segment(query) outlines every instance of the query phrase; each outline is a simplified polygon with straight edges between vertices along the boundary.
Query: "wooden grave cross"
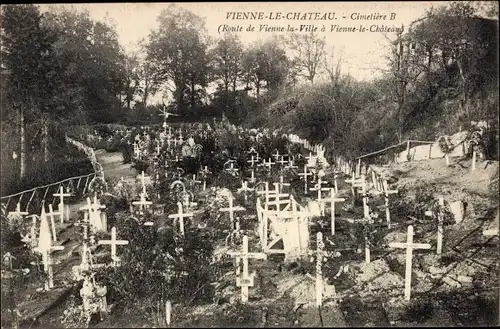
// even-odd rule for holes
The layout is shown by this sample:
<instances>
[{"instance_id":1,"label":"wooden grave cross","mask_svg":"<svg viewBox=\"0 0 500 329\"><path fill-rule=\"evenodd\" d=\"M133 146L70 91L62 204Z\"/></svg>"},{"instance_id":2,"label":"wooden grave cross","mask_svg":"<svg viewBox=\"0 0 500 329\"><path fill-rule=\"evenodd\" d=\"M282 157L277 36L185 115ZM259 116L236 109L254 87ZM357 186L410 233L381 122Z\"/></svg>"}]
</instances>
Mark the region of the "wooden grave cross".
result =
<instances>
[{"instance_id":1,"label":"wooden grave cross","mask_svg":"<svg viewBox=\"0 0 500 329\"><path fill-rule=\"evenodd\" d=\"M140 200L138 201L134 201L131 203L135 206L139 206L139 210L142 215L147 208L147 207L152 205L153 202L151 201L146 200L146 195L143 190L143 192L140 193Z\"/></svg>"},{"instance_id":2,"label":"wooden grave cross","mask_svg":"<svg viewBox=\"0 0 500 329\"><path fill-rule=\"evenodd\" d=\"M112 266L115 267L119 265L119 259L116 254L116 249L117 245L128 245L130 241L124 240L117 240L117 238L116 227L113 226L111 230L111 240L99 240L98 243L100 245L109 245L111 246L111 250Z\"/></svg>"},{"instance_id":3,"label":"wooden grave cross","mask_svg":"<svg viewBox=\"0 0 500 329\"><path fill-rule=\"evenodd\" d=\"M331 188L322 187L322 184L327 182L321 180L321 177L318 177L317 185L316 183L313 188L310 188L310 191L317 191L317 200L321 207L321 215L324 215L324 210L322 196L322 191L329 191L330 189Z\"/></svg>"},{"instance_id":4,"label":"wooden grave cross","mask_svg":"<svg viewBox=\"0 0 500 329\"><path fill-rule=\"evenodd\" d=\"M47 291L53 288L54 287L53 274L53 268L52 266L61 263L53 260L51 256L51 252L57 250L64 250L64 246L50 246L48 250L44 250L41 254L42 254L42 260L44 267L44 272L48 274L47 280L45 283L45 290Z\"/></svg>"},{"instance_id":5,"label":"wooden grave cross","mask_svg":"<svg viewBox=\"0 0 500 329\"><path fill-rule=\"evenodd\" d=\"M168 218L173 218L174 220L174 226L175 228L175 223L178 219L179 223L179 227L180 233L183 237L184 235L184 218L191 217L193 217L193 213L189 212L190 213L184 213L183 210L183 206L181 202L179 202L177 203L178 209L178 213L169 215Z\"/></svg>"},{"instance_id":6,"label":"wooden grave cross","mask_svg":"<svg viewBox=\"0 0 500 329\"><path fill-rule=\"evenodd\" d=\"M371 254L369 236L368 231L366 227L364 227L363 232L364 230L365 258L365 263L369 264L371 260ZM369 216L370 217L365 217L362 219L355 219L354 222L357 223L361 223L364 225L368 224L373 222L373 219Z\"/></svg>"},{"instance_id":7,"label":"wooden grave cross","mask_svg":"<svg viewBox=\"0 0 500 329\"><path fill-rule=\"evenodd\" d=\"M386 220L388 228L390 229L391 227L390 215L389 202L389 198L390 194L397 194L398 192L398 190L389 190L387 180L384 180L383 183L383 187L385 203Z\"/></svg>"},{"instance_id":8,"label":"wooden grave cross","mask_svg":"<svg viewBox=\"0 0 500 329\"><path fill-rule=\"evenodd\" d=\"M316 296L316 307L322 307L323 292L324 288L323 287L323 277L322 272L323 258L328 255L324 249L325 245L323 241L323 236L322 232L317 232L317 247L315 251L308 252L309 255L316 255L316 276L315 280Z\"/></svg>"},{"instance_id":9,"label":"wooden grave cross","mask_svg":"<svg viewBox=\"0 0 500 329\"><path fill-rule=\"evenodd\" d=\"M54 217L57 216L63 216L63 214L59 212L54 212L53 209L52 204L49 204L48 209L49 207L49 211L47 214L50 218L51 227L52 231L52 237L54 242L57 241L56 232L55 222Z\"/></svg>"},{"instance_id":10,"label":"wooden grave cross","mask_svg":"<svg viewBox=\"0 0 500 329\"><path fill-rule=\"evenodd\" d=\"M207 190L206 189L206 181L207 175L211 173L207 168L206 164L201 172L203 179L203 191Z\"/></svg>"},{"instance_id":11,"label":"wooden grave cross","mask_svg":"<svg viewBox=\"0 0 500 329\"><path fill-rule=\"evenodd\" d=\"M256 182L255 174L255 170L253 167L251 170L251 177L249 178L249 182L254 183Z\"/></svg>"},{"instance_id":12,"label":"wooden grave cross","mask_svg":"<svg viewBox=\"0 0 500 329\"><path fill-rule=\"evenodd\" d=\"M275 153L271 156L275 158L275 161L279 161L277 160L282 156L280 155L278 150L276 150L276 153Z\"/></svg>"},{"instance_id":13,"label":"wooden grave cross","mask_svg":"<svg viewBox=\"0 0 500 329\"><path fill-rule=\"evenodd\" d=\"M346 183L350 183L351 185L351 191L354 197L356 196L354 188L356 183L360 182L360 178L355 178L355 176L354 172L352 172L351 179L347 180L345 180Z\"/></svg>"},{"instance_id":14,"label":"wooden grave cross","mask_svg":"<svg viewBox=\"0 0 500 329\"><path fill-rule=\"evenodd\" d=\"M284 183L284 179L282 174L280 174L279 181L280 181L279 183L280 191L282 191L286 185L287 188L288 187L290 186L290 183Z\"/></svg>"},{"instance_id":15,"label":"wooden grave cross","mask_svg":"<svg viewBox=\"0 0 500 329\"><path fill-rule=\"evenodd\" d=\"M282 165L283 167L286 163L287 165L289 161L288 160L284 160L284 156L282 155L280 155L280 160L276 162Z\"/></svg>"},{"instance_id":16,"label":"wooden grave cross","mask_svg":"<svg viewBox=\"0 0 500 329\"><path fill-rule=\"evenodd\" d=\"M229 207L227 208L220 208L219 211L224 212L228 212L231 223L231 231L233 231L236 229L235 225L234 216L234 212L247 210L246 209L240 206L238 206L234 207L233 204L234 199L231 193L228 197ZM237 236L239 236L239 231L237 231Z\"/></svg>"},{"instance_id":17,"label":"wooden grave cross","mask_svg":"<svg viewBox=\"0 0 500 329\"><path fill-rule=\"evenodd\" d=\"M307 176L309 176L313 175L312 173L308 171L308 169L307 165L304 165L304 172L297 175L301 176L304 181L304 193L307 194L307 180L308 182Z\"/></svg>"},{"instance_id":18,"label":"wooden grave cross","mask_svg":"<svg viewBox=\"0 0 500 329\"><path fill-rule=\"evenodd\" d=\"M428 244L419 243L413 243L413 237L414 233L412 225L409 224L407 234L407 242L405 243L392 242L388 244L392 248L406 248L406 258L405 281L405 290L404 295L406 300L409 301L411 296L411 285L412 265L412 261L413 249L430 249L432 245Z\"/></svg>"},{"instance_id":19,"label":"wooden grave cross","mask_svg":"<svg viewBox=\"0 0 500 329\"><path fill-rule=\"evenodd\" d=\"M21 211L21 206L19 201L16 205L16 210L8 213L8 217L11 218L11 216L22 219L25 218L22 216L25 216L29 214L30 213Z\"/></svg>"},{"instance_id":20,"label":"wooden grave cross","mask_svg":"<svg viewBox=\"0 0 500 329\"><path fill-rule=\"evenodd\" d=\"M232 175L233 175L233 176L237 174L238 170L237 168L234 168L234 160L230 160L226 162L224 166L229 163L231 167L224 169L228 172Z\"/></svg>"},{"instance_id":21,"label":"wooden grave cross","mask_svg":"<svg viewBox=\"0 0 500 329\"><path fill-rule=\"evenodd\" d=\"M437 246L436 250L438 255L441 255L442 251L443 241L443 230L444 218L442 210L444 208L445 202L444 204L444 200L441 196L438 200L439 210L435 213L431 211L425 211L425 215L430 216L436 216L437 218L438 225L437 238Z\"/></svg>"},{"instance_id":22,"label":"wooden grave cross","mask_svg":"<svg viewBox=\"0 0 500 329\"><path fill-rule=\"evenodd\" d=\"M249 163L250 163L251 167L254 167L255 166L255 162L256 163L259 161L255 159L253 153L251 156L251 159L246 161Z\"/></svg>"},{"instance_id":23,"label":"wooden grave cross","mask_svg":"<svg viewBox=\"0 0 500 329\"><path fill-rule=\"evenodd\" d=\"M334 188L330 188L330 197L323 200L324 203L330 203L331 205L331 234L334 235L335 233L335 203L345 201L345 198L336 198L335 195L336 193Z\"/></svg>"},{"instance_id":24,"label":"wooden grave cross","mask_svg":"<svg viewBox=\"0 0 500 329\"><path fill-rule=\"evenodd\" d=\"M63 189L64 190L62 185L61 184L59 191L59 193L54 193L53 196L61 198L60 199L58 206L58 211L62 214L66 214L66 218L69 222L69 205L65 210L64 203L64 197L69 197L73 195L70 193L64 193ZM62 215L61 216L61 223L63 223L63 220L64 216Z\"/></svg>"},{"instance_id":25,"label":"wooden grave cross","mask_svg":"<svg viewBox=\"0 0 500 329\"><path fill-rule=\"evenodd\" d=\"M243 264L243 271L242 275L236 278L236 285L241 288L241 299L242 303L246 303L248 300L248 287L252 287L254 285L254 281L255 273L249 274L249 268L248 259L267 259L267 254L263 253L248 252L248 236L244 234L243 239L243 244L241 252L228 252L227 254L231 256L236 258L237 273L239 273L238 269L242 260Z\"/></svg>"},{"instance_id":26,"label":"wooden grave cross","mask_svg":"<svg viewBox=\"0 0 500 329\"><path fill-rule=\"evenodd\" d=\"M294 165L294 161L293 158L290 157L288 161L288 163L286 167L284 168L289 169L298 168L298 167Z\"/></svg>"},{"instance_id":27,"label":"wooden grave cross","mask_svg":"<svg viewBox=\"0 0 500 329\"><path fill-rule=\"evenodd\" d=\"M273 164L274 164L276 163L272 162L271 158L269 158L267 163L265 160L259 165L262 166L267 167L268 171L272 170L271 169Z\"/></svg>"},{"instance_id":28,"label":"wooden grave cross","mask_svg":"<svg viewBox=\"0 0 500 329\"><path fill-rule=\"evenodd\" d=\"M29 242L31 246L36 246L36 229L37 219L41 218L38 215L34 214L33 214L31 215L26 216L27 219L31 218L32 220L32 224L31 226L29 236L31 237L27 240L24 240L28 238L26 237L22 240L25 242Z\"/></svg>"},{"instance_id":29,"label":"wooden grave cross","mask_svg":"<svg viewBox=\"0 0 500 329\"><path fill-rule=\"evenodd\" d=\"M244 201L246 205L247 199L247 192L250 192L256 190L253 188L249 188L248 186L248 182L246 181L242 181L242 185L237 191L237 193L244 193Z\"/></svg>"}]
</instances>

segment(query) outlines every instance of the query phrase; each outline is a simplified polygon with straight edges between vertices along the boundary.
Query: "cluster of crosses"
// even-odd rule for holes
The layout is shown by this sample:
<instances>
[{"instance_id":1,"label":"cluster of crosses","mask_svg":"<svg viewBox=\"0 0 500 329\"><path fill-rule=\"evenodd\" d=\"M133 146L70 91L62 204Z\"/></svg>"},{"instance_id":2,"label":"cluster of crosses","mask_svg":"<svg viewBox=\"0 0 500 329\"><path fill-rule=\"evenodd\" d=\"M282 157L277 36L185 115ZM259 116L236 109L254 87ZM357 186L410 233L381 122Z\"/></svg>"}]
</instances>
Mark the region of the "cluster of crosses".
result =
<instances>
[{"instance_id":1,"label":"cluster of crosses","mask_svg":"<svg viewBox=\"0 0 500 329\"><path fill-rule=\"evenodd\" d=\"M392 228L389 208L390 196L399 192L390 189L387 180L382 180L373 173L371 183L367 181L365 174L361 174L360 164L354 166L337 158L334 167L334 179L330 182L324 180L325 174L318 164L324 161L324 148L314 145L291 135L289 141L300 143L310 151L303 168L299 168L293 163L303 155L281 154L276 150L268 159L262 159L253 146L246 153L250 169L248 175L238 168L234 159L224 163L224 171L241 179L241 185L237 190L237 194L243 194L245 207L237 205L231 192L226 199L228 205L218 209L229 217L231 227L226 241L234 248L241 241L241 250L231 250L228 255L235 258L236 268L236 285L241 288L241 302L247 302L249 298L249 288L254 285L255 272L249 273L249 259L266 260L269 254L282 253L289 259L311 253L308 249L310 219L315 216L323 216L330 210L331 236L335 236L336 203L346 201L346 197L340 197L337 179L341 174L352 177L344 182L351 183L352 196L363 198L363 218L355 221L365 224L373 222L373 215L370 210L369 201L371 195L379 195L384 197L385 220L387 228ZM107 222L105 212L96 195L92 198L88 197L84 206L78 209L83 213L76 225L81 227L82 240L81 263L73 268L74 280L83 280L83 287L80 292L85 309L107 312L106 287L96 284L93 274L95 269L108 266L119 267L121 262L117 254L117 247L129 245L129 241L119 239L116 227L111 227L109 240L95 240L96 232L107 232ZM40 216L21 211L20 202L10 216L32 219L32 226L25 239L41 257L44 270L48 275L43 289L48 290L54 288L53 266L59 262L53 257L53 252L63 250L65 246L57 245L55 217L59 216L61 224L70 220L70 209L63 199L72 195L62 187L54 195L58 201L56 212L50 203L47 210L43 204ZM185 236L185 218L193 219L197 204L192 193L186 186L186 180L191 187L201 183L204 191L207 187L207 178L211 173L206 165L190 179L185 178L165 160L164 168L173 169L177 178L170 186L170 191L179 191L180 198L177 203L177 213L167 214L178 234ZM182 128L174 132L165 121L173 113L163 112L164 120L163 131L152 141L148 127L144 127L142 136L137 135L133 145L135 158L139 159L146 154L148 143L155 143L155 164L166 142L167 149L172 151L175 161L179 162L179 147L185 139ZM154 222L145 219L147 213L154 213L155 201L147 192L147 182L152 180L142 172L140 176L140 192L137 200L132 202L131 211L134 218L145 226L155 226ZM258 225L259 246L262 252L250 252L248 234L242 234L238 212L246 211L252 206L247 203L252 195L254 196ZM410 300L411 286L412 253L414 249L431 249L431 244L413 243L414 230L410 224L407 229L407 242L389 243L390 248L406 248L405 299ZM313 253L316 257L316 305L321 307L323 292L322 263L328 255L324 250L324 233L318 232L316 237L317 245ZM290 190L290 183L285 182L284 171L289 171L300 177L304 184L304 193L313 196L315 203L304 207L296 201ZM438 208L426 215L437 217L438 224L437 254L441 254L443 237L443 210L445 203L441 197ZM110 246L111 264L95 264L93 253L98 245ZM261 168L269 173L276 165L280 170L280 176L271 189L268 181L259 182L257 169ZM365 262L370 263L370 242L365 229ZM167 323L170 323L171 302L166 302ZM284 246L283 250L271 248L281 238ZM159 174L155 171L155 184L159 179Z\"/></svg>"}]
</instances>

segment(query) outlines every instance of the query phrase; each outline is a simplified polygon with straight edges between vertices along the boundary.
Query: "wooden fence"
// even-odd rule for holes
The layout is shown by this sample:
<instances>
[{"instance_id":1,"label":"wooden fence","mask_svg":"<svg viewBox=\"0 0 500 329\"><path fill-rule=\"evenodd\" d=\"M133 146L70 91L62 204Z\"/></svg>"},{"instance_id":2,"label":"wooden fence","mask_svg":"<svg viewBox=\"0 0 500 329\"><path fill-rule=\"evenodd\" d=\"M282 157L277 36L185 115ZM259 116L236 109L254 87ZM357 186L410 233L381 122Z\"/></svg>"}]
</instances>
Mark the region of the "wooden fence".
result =
<instances>
[{"instance_id":1,"label":"wooden fence","mask_svg":"<svg viewBox=\"0 0 500 329\"><path fill-rule=\"evenodd\" d=\"M66 136L66 141L76 147L86 155L93 166L94 172L89 174L69 178L42 186L37 187L6 196L0 198L4 212L14 211L19 203L21 210L32 214L39 214L41 210L42 205L55 204L58 198L53 196L54 193L58 193L62 186L65 192L68 190L73 194L73 198L80 198L86 194L92 181L97 177L105 178L101 164L98 163L94 150L80 142Z\"/></svg>"}]
</instances>

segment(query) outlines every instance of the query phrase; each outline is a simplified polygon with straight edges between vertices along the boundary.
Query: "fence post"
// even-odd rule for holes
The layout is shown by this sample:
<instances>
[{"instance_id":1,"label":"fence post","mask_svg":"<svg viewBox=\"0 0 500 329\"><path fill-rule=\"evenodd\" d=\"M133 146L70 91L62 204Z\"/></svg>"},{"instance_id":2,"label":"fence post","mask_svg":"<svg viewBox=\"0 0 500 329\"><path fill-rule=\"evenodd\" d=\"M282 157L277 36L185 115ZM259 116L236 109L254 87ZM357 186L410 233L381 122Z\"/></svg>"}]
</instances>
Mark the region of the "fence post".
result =
<instances>
[{"instance_id":1,"label":"fence post","mask_svg":"<svg viewBox=\"0 0 500 329\"><path fill-rule=\"evenodd\" d=\"M406 147L407 153L407 160L410 161L411 161L410 146L410 140L407 140L407 149Z\"/></svg>"}]
</instances>

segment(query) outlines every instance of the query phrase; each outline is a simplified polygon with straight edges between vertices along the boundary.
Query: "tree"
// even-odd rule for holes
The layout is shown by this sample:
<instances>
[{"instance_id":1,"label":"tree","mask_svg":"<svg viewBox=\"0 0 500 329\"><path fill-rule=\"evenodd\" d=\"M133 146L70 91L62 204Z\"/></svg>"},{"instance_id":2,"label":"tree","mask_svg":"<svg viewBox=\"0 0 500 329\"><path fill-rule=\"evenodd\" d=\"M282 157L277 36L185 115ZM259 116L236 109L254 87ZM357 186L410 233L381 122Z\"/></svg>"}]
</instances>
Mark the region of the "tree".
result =
<instances>
[{"instance_id":1,"label":"tree","mask_svg":"<svg viewBox=\"0 0 500 329\"><path fill-rule=\"evenodd\" d=\"M225 103L226 110L229 106L229 90L236 91L237 83L240 79L242 74L242 52L243 46L240 40L236 35L229 34L218 41L215 47L211 52L212 68L212 72L214 79L218 84L224 93ZM236 93L233 94L235 98ZM233 97L233 104L235 100Z\"/></svg>"},{"instance_id":2,"label":"tree","mask_svg":"<svg viewBox=\"0 0 500 329\"><path fill-rule=\"evenodd\" d=\"M262 42L257 42L251 45L244 53L242 58L243 78L248 88L252 83L256 90L257 98L259 97L261 88L265 86L268 91L274 91L284 84L289 75L291 64L282 45L281 41L277 38L272 38Z\"/></svg>"},{"instance_id":3,"label":"tree","mask_svg":"<svg viewBox=\"0 0 500 329\"><path fill-rule=\"evenodd\" d=\"M45 63L46 57L50 50L50 41L47 33L42 26L41 21L42 17L37 7L33 5L11 5L3 7L2 13L2 64L9 72L6 87L5 100L16 110L19 124L20 146L20 177L25 176L26 166L26 141L25 120L27 115L35 116L39 109L34 109L39 104L43 104L50 85L50 81Z\"/></svg>"},{"instance_id":4,"label":"tree","mask_svg":"<svg viewBox=\"0 0 500 329\"><path fill-rule=\"evenodd\" d=\"M326 42L324 37L321 38L312 32L305 34L290 34L290 35L287 41L294 54L292 61L293 63L298 69L299 74L304 77L313 84L314 80L321 68L321 63L323 62L325 55L325 48Z\"/></svg>"},{"instance_id":5,"label":"tree","mask_svg":"<svg viewBox=\"0 0 500 329\"><path fill-rule=\"evenodd\" d=\"M140 77L139 73L140 67L139 60L136 54L127 55L125 61L125 71L126 75L125 80L125 98L127 110L130 111L131 109L131 103L134 99L134 97L139 91Z\"/></svg>"},{"instance_id":6,"label":"tree","mask_svg":"<svg viewBox=\"0 0 500 329\"><path fill-rule=\"evenodd\" d=\"M205 28L205 23L203 19L191 12L174 5L170 5L167 9L163 10L158 19L160 27L149 35L148 56L159 79L166 84L168 89L173 93L176 104L179 111L185 110L185 98L186 94L196 95L195 85L206 85L206 66L207 60L206 55ZM190 96L192 102L194 96Z\"/></svg>"}]
</instances>

